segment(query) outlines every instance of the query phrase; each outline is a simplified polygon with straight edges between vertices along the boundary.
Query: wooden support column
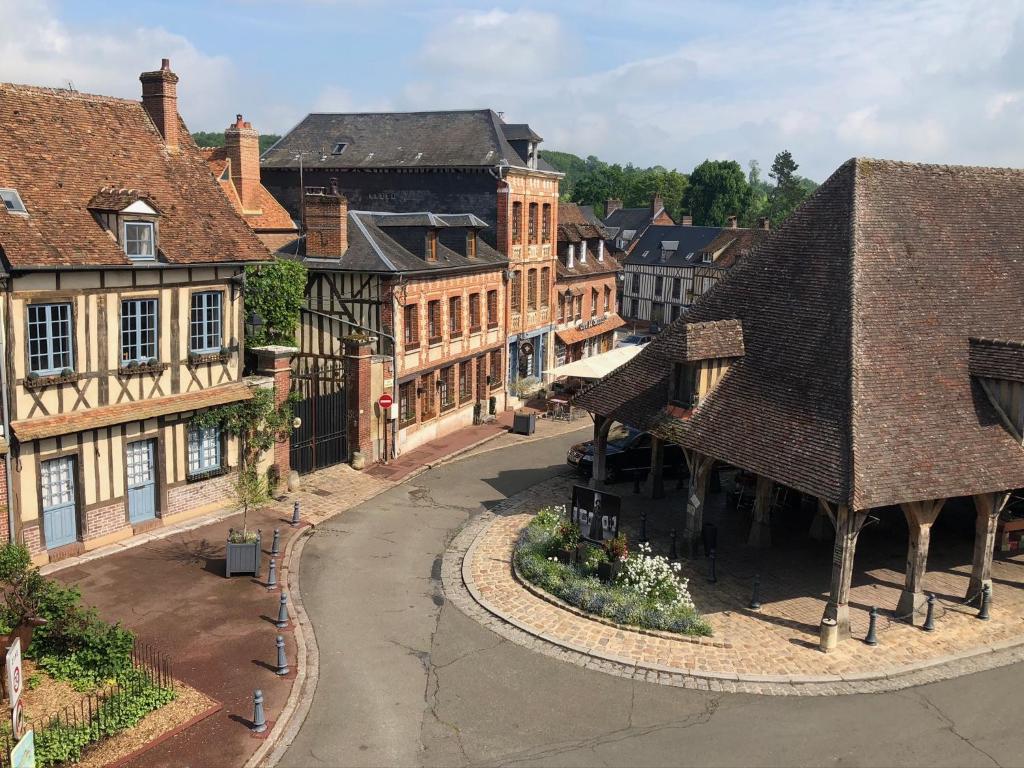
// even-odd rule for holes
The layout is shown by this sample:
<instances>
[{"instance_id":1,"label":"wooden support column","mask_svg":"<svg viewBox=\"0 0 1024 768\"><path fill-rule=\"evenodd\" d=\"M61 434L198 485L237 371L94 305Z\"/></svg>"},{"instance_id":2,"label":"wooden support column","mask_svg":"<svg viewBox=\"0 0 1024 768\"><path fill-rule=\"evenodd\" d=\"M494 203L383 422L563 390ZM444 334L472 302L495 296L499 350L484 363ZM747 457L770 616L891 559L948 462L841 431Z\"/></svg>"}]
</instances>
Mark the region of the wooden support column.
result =
<instances>
[{"instance_id":1,"label":"wooden support column","mask_svg":"<svg viewBox=\"0 0 1024 768\"><path fill-rule=\"evenodd\" d=\"M612 422L611 418L594 415L594 448L591 483L591 488L600 489L604 487L606 471L607 439Z\"/></svg>"},{"instance_id":2,"label":"wooden support column","mask_svg":"<svg viewBox=\"0 0 1024 768\"><path fill-rule=\"evenodd\" d=\"M900 504L907 521L909 530L905 586L900 596L896 611L896 618L906 620L916 626L923 624L925 620L924 608L926 600L923 590L923 580L926 570L931 528L946 499L910 502Z\"/></svg>"},{"instance_id":3,"label":"wooden support column","mask_svg":"<svg viewBox=\"0 0 1024 768\"><path fill-rule=\"evenodd\" d=\"M976 524L972 572L966 596L968 604L980 604L980 595L985 585L992 586L991 571L999 517L1009 498L1009 492L977 494L973 498L976 510Z\"/></svg>"},{"instance_id":4,"label":"wooden support column","mask_svg":"<svg viewBox=\"0 0 1024 768\"><path fill-rule=\"evenodd\" d=\"M703 522L703 512L709 484L711 470L714 463L714 458L692 451L687 451L690 474L685 524L683 538L691 556L696 556L699 548Z\"/></svg>"},{"instance_id":5,"label":"wooden support column","mask_svg":"<svg viewBox=\"0 0 1024 768\"><path fill-rule=\"evenodd\" d=\"M664 470L664 441L652 435L651 452L651 472L650 495L652 499L659 499L664 497L664 484L663 480Z\"/></svg>"},{"instance_id":6,"label":"wooden support column","mask_svg":"<svg viewBox=\"0 0 1024 768\"><path fill-rule=\"evenodd\" d=\"M809 530L809 537L814 541L824 542L833 537L835 533L831 518L826 509L824 509L819 501L817 505L817 510Z\"/></svg>"},{"instance_id":7,"label":"wooden support column","mask_svg":"<svg viewBox=\"0 0 1024 768\"><path fill-rule=\"evenodd\" d=\"M755 499L753 509L753 518L748 540L748 545L754 547L769 547L771 543L771 532L770 523L773 483L770 478L758 475L756 481Z\"/></svg>"},{"instance_id":8,"label":"wooden support column","mask_svg":"<svg viewBox=\"0 0 1024 768\"><path fill-rule=\"evenodd\" d=\"M819 498L820 507L830 519L835 529L835 537L830 596L823 615L821 631L821 650L831 650L837 640L848 638L850 634L849 607L849 598L856 545L859 534L867 518L867 510L851 511L847 505L834 506Z\"/></svg>"}]
</instances>

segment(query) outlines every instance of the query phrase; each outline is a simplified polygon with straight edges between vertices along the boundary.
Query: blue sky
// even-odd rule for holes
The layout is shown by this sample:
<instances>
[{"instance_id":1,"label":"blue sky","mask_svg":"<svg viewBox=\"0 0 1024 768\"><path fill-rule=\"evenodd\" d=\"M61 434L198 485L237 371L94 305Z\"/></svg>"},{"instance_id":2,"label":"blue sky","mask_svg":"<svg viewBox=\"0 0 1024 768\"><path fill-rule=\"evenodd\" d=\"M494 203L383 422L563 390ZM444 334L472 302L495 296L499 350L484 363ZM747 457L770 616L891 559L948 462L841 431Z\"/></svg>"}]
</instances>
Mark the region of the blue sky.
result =
<instances>
[{"instance_id":1,"label":"blue sky","mask_svg":"<svg viewBox=\"0 0 1024 768\"><path fill-rule=\"evenodd\" d=\"M412 0L205 0L137 0L133 2L0 0L0 80L48 85L72 83L80 90L137 98L139 71L155 68L166 55L179 75L180 109L193 130L220 130L240 111L263 132L283 132L309 111L392 110L493 107L512 121L528 121L545 139L545 146L624 163L656 164L688 170L707 157L760 162L765 169L778 149L790 148L805 174L820 181L849 156L860 155L935 162L1024 166L1024 1L920 0L737 2L576 1L503 3Z\"/></svg>"}]
</instances>

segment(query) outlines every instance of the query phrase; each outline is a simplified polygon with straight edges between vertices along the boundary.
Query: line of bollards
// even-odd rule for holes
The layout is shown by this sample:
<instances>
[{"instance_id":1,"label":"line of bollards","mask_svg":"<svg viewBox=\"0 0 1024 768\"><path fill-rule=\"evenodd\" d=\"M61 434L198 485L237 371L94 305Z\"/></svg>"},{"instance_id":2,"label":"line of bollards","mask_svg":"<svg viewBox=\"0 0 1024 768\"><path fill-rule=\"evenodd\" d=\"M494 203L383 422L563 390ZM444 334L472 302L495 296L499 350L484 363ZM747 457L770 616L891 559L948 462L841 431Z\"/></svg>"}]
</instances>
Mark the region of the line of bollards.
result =
<instances>
[{"instance_id":1,"label":"line of bollards","mask_svg":"<svg viewBox=\"0 0 1024 768\"><path fill-rule=\"evenodd\" d=\"M269 592L277 589L277 583L276 562L275 558L270 558L268 578L266 587Z\"/></svg>"},{"instance_id":2,"label":"line of bollards","mask_svg":"<svg viewBox=\"0 0 1024 768\"><path fill-rule=\"evenodd\" d=\"M273 537L271 550L270 554L273 556L276 556L280 554L280 528L275 528L273 533Z\"/></svg>"},{"instance_id":3,"label":"line of bollards","mask_svg":"<svg viewBox=\"0 0 1024 768\"><path fill-rule=\"evenodd\" d=\"M878 610L876 606L872 606L869 612L869 623L868 632L864 640L865 644L872 646L878 646L877 628Z\"/></svg>"},{"instance_id":4,"label":"line of bollards","mask_svg":"<svg viewBox=\"0 0 1024 768\"><path fill-rule=\"evenodd\" d=\"M753 589L749 607L752 610L757 611L761 609L760 592L760 578L759 574L756 574L753 583Z\"/></svg>"},{"instance_id":5,"label":"line of bollards","mask_svg":"<svg viewBox=\"0 0 1024 768\"><path fill-rule=\"evenodd\" d=\"M977 619L986 621L990 619L991 599L991 585L987 583L983 587L982 593L981 606L977 615Z\"/></svg>"},{"instance_id":6,"label":"line of bollards","mask_svg":"<svg viewBox=\"0 0 1024 768\"><path fill-rule=\"evenodd\" d=\"M283 636L279 635L276 638L277 656L276 675L283 676L289 674L289 667L287 661L285 649L285 641Z\"/></svg>"},{"instance_id":7,"label":"line of bollards","mask_svg":"<svg viewBox=\"0 0 1024 768\"><path fill-rule=\"evenodd\" d=\"M924 631L931 632L935 630L935 621L934 612L936 599L934 593L929 593L927 600L927 608L925 621L922 627Z\"/></svg>"},{"instance_id":8,"label":"line of bollards","mask_svg":"<svg viewBox=\"0 0 1024 768\"><path fill-rule=\"evenodd\" d=\"M267 730L267 724L264 709L264 698L261 689L256 689L253 696L254 704L254 712L251 730L255 733L261 733Z\"/></svg>"},{"instance_id":9,"label":"line of bollards","mask_svg":"<svg viewBox=\"0 0 1024 768\"><path fill-rule=\"evenodd\" d=\"M286 593L282 592L280 595L278 614L275 624L276 628L281 629L287 628L289 623L287 605L288 598Z\"/></svg>"},{"instance_id":10,"label":"line of bollards","mask_svg":"<svg viewBox=\"0 0 1024 768\"><path fill-rule=\"evenodd\" d=\"M300 522L300 509L299 500L294 502L292 518L290 524L294 528L299 526Z\"/></svg>"}]
</instances>

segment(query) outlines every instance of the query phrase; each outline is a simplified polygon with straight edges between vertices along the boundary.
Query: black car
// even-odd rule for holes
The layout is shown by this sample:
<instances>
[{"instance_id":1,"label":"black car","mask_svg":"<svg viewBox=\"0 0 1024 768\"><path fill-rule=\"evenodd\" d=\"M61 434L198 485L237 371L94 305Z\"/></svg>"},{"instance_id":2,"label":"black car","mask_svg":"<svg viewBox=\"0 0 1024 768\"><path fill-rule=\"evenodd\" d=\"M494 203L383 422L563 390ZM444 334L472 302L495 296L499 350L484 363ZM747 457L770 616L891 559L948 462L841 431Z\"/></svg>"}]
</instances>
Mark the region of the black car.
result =
<instances>
[{"instance_id":1,"label":"black car","mask_svg":"<svg viewBox=\"0 0 1024 768\"><path fill-rule=\"evenodd\" d=\"M613 483L620 479L632 479L635 473L639 472L645 475L649 472L651 464L651 437L649 433L618 425L610 431L606 454L606 483ZM594 447L593 440L573 445L567 453L567 463L575 469L582 477L589 478L593 475L593 457ZM667 475L673 475L680 466L685 473L685 461L682 449L678 444L670 443L664 446L663 472Z\"/></svg>"}]
</instances>

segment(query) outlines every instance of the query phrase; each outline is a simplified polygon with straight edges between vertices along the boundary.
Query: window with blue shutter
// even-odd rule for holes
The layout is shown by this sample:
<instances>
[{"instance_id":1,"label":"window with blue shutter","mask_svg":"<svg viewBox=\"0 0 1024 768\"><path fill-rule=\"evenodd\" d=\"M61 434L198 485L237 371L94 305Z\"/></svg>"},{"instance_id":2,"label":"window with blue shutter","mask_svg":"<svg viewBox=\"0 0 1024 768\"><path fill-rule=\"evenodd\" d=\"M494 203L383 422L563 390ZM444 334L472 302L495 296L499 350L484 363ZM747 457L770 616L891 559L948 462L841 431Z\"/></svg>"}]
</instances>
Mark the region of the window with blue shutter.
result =
<instances>
[{"instance_id":1,"label":"window with blue shutter","mask_svg":"<svg viewBox=\"0 0 1024 768\"><path fill-rule=\"evenodd\" d=\"M218 291L192 293L191 306L190 331L190 351L196 353L213 353L220 352L222 348L222 293Z\"/></svg>"},{"instance_id":2,"label":"window with blue shutter","mask_svg":"<svg viewBox=\"0 0 1024 768\"><path fill-rule=\"evenodd\" d=\"M73 369L72 312L70 303L60 304L35 304L28 307L29 372L41 375L49 375L58 374L67 369Z\"/></svg>"}]
</instances>

